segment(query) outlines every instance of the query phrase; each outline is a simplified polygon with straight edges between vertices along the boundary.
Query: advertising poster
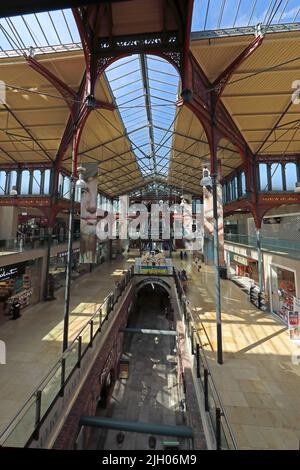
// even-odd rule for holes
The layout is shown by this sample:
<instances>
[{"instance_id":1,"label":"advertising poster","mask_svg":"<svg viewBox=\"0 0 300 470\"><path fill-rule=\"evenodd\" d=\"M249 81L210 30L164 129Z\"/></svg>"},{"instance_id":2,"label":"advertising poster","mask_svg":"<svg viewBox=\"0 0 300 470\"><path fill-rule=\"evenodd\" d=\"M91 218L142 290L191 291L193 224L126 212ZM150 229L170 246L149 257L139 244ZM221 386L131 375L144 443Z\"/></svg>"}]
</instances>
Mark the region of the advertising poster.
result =
<instances>
[{"instance_id":1,"label":"advertising poster","mask_svg":"<svg viewBox=\"0 0 300 470\"><path fill-rule=\"evenodd\" d=\"M293 311L289 311L288 316L289 336L291 341L300 341L300 299L294 297L294 309Z\"/></svg>"},{"instance_id":2,"label":"advertising poster","mask_svg":"<svg viewBox=\"0 0 300 470\"><path fill-rule=\"evenodd\" d=\"M205 187L203 187L203 195L204 227L204 231L205 235L209 237L213 237L214 231L213 201L213 196L212 192ZM223 266L225 262L224 257L224 238L223 215L222 192L222 187L219 183L217 186L217 199L218 221L219 249L219 264Z\"/></svg>"},{"instance_id":3,"label":"advertising poster","mask_svg":"<svg viewBox=\"0 0 300 470\"><path fill-rule=\"evenodd\" d=\"M80 263L97 263L97 237L96 233L97 215L97 210L98 176L98 164L85 164L84 166L86 170L84 177L86 182L86 188L81 190L81 204L80 227Z\"/></svg>"}]
</instances>

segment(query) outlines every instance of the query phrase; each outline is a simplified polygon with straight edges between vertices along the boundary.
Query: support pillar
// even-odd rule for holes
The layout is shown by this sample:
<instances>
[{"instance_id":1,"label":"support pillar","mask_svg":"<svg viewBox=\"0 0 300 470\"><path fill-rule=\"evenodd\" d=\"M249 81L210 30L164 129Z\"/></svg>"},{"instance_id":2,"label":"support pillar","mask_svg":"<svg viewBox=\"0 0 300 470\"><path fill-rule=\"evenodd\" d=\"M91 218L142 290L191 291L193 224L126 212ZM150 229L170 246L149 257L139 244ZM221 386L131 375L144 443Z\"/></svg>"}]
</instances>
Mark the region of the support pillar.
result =
<instances>
[{"instance_id":1,"label":"support pillar","mask_svg":"<svg viewBox=\"0 0 300 470\"><path fill-rule=\"evenodd\" d=\"M214 256L215 278L215 292L216 314L217 342L217 360L218 364L223 364L222 330L221 309L221 297L220 268L219 235L219 224L218 201L218 170L217 149L219 140L219 136L217 135L215 121L215 116L213 112L212 116L210 141L211 161L212 196L213 210L213 231L214 235L213 239L214 243ZM223 229L223 219L222 221L222 231Z\"/></svg>"},{"instance_id":2,"label":"support pillar","mask_svg":"<svg viewBox=\"0 0 300 470\"><path fill-rule=\"evenodd\" d=\"M70 298L71 284L72 262L73 231L74 221L75 189L76 191L76 181L75 177L77 168L77 154L80 135L77 130L73 139L72 156L72 172L70 180L70 212L69 216L68 239L68 252L67 259L66 282L65 290L64 313L63 343L62 349L63 353L68 347L69 319L69 312Z\"/></svg>"}]
</instances>

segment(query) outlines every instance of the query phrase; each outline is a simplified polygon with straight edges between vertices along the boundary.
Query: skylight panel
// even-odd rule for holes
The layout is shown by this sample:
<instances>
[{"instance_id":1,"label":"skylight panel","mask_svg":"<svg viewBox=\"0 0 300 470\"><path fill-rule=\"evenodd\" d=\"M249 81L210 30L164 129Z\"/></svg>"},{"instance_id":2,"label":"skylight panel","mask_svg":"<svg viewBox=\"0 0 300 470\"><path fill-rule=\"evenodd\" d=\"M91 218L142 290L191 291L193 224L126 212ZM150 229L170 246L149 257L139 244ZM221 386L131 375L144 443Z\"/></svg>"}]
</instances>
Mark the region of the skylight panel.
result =
<instances>
[{"instance_id":1,"label":"skylight panel","mask_svg":"<svg viewBox=\"0 0 300 470\"><path fill-rule=\"evenodd\" d=\"M261 22L263 25L273 24L294 23L299 21L300 13L300 7L299 0L219 0L195 0L194 5L192 27L192 31L214 30L250 26L254 26Z\"/></svg>"}]
</instances>

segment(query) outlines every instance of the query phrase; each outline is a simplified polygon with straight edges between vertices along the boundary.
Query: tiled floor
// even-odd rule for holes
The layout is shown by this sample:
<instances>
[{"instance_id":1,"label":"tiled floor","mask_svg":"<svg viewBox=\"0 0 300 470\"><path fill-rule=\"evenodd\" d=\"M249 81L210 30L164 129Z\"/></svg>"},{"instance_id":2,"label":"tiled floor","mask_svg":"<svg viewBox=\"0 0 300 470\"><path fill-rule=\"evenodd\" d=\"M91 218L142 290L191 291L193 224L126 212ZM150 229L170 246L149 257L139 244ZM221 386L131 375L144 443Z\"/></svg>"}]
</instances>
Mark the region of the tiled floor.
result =
<instances>
[{"instance_id":1,"label":"tiled floor","mask_svg":"<svg viewBox=\"0 0 300 470\"><path fill-rule=\"evenodd\" d=\"M201 319L210 342L203 331L199 331L208 356L213 378L221 395L224 406L239 448L246 449L299 449L300 433L300 365L293 365L291 355L297 351L300 352L300 347L289 340L286 327L269 313L263 313L252 306L244 292L232 282L228 280L221 280L222 296L222 321L224 364L219 366L216 362L216 337L214 291L214 276L212 268L203 266L199 274L190 259L185 263L177 259L176 264L186 268L190 279L188 285L187 297L191 304L195 318Z\"/></svg>"},{"instance_id":2,"label":"tiled floor","mask_svg":"<svg viewBox=\"0 0 300 470\"><path fill-rule=\"evenodd\" d=\"M15 321L8 321L0 327L0 339L6 343L6 365L0 365L0 430L3 430L45 376L61 355L63 326L64 296L64 289L56 292L56 300L49 302L43 302L22 311L22 317ZM72 284L70 309L69 340L74 339L79 331L88 321L90 317L112 289L118 276L122 275L122 269L128 269L132 265L132 261L121 258L105 263L96 269L90 274L85 275L78 279Z\"/></svg>"}]
</instances>

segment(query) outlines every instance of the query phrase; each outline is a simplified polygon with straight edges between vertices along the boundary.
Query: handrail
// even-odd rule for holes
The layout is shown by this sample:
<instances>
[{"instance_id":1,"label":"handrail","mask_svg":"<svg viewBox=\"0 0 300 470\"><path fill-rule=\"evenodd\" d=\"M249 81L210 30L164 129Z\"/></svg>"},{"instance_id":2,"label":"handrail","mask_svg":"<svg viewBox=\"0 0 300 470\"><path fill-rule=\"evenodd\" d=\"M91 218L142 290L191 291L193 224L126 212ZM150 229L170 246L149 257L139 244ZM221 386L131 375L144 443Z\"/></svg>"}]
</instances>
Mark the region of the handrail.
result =
<instances>
[{"instance_id":1,"label":"handrail","mask_svg":"<svg viewBox=\"0 0 300 470\"><path fill-rule=\"evenodd\" d=\"M205 363L205 367L208 372L212 386L212 390L214 393L221 409L221 413L223 417L230 436L232 442L235 449L238 449L237 443L228 418L220 395L218 391L212 375L210 371L210 367L206 356L202 341L198 332L196 328L194 328L194 332L196 332L196 335L199 342L199 345L202 351L202 357ZM175 282L179 295L179 300L184 303L183 308L184 319L186 320L186 313L188 314L192 321L194 325L193 326L198 324L199 322L195 321L193 314L187 303L186 299L182 299L183 294L185 298L185 293L180 279L174 267L174 272ZM190 329L188 324L187 332L190 336ZM185 314L184 308L186 310ZM217 410L217 403L216 408Z\"/></svg>"},{"instance_id":2,"label":"handrail","mask_svg":"<svg viewBox=\"0 0 300 470\"><path fill-rule=\"evenodd\" d=\"M95 335L101 332L101 327L111 311L118 301L121 294L114 298L115 291L111 291L105 298L101 304L83 327L79 331L74 339L58 360L53 366L44 378L40 381L38 385L31 394L9 423L0 433L0 445L2 444L1 440L8 438L25 414L30 403L34 404L38 393L48 384L56 371L61 367L62 363L68 356L71 353L75 343L82 337L82 333L89 328L95 318L99 315L102 308L108 303L109 299L114 299L113 304L111 309L103 319L101 325L99 322L99 327L96 332ZM124 270L124 276L120 282L124 287L128 284L132 277L133 270L132 269ZM53 402L53 399L47 409L43 414L44 417ZM72 370L68 377L65 377L65 382L63 387L73 372ZM86 350L82 351L81 358L89 347L87 346ZM33 428L32 432L34 432Z\"/></svg>"},{"instance_id":3,"label":"handrail","mask_svg":"<svg viewBox=\"0 0 300 470\"><path fill-rule=\"evenodd\" d=\"M277 249L281 249L289 251L298 251L300 248L300 241L295 240L279 239L274 237L262 236L261 239L261 249L264 251L272 251L276 248ZM257 247L257 240L255 236L246 234L238 233L237 234L225 233L224 238L225 242L243 245L248 246L255 248Z\"/></svg>"}]
</instances>

